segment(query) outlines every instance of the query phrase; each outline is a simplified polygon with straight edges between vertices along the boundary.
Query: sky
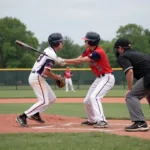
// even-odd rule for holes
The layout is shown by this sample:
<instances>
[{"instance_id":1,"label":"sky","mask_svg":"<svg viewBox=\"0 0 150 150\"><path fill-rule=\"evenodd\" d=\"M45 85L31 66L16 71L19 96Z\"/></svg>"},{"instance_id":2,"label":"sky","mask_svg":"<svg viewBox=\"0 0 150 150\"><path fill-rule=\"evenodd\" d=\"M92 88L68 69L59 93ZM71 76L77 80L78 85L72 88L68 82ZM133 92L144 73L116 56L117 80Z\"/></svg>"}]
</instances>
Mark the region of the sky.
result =
<instances>
[{"instance_id":1,"label":"sky","mask_svg":"<svg viewBox=\"0 0 150 150\"><path fill-rule=\"evenodd\" d=\"M87 32L92 31L99 33L102 39L111 41L116 36L116 32L120 26L124 26L131 23L136 24L141 26L145 29L150 29L150 0L0 0L0 18L7 17L5 16L16 18L26 25L27 29L34 33L35 37L39 40L40 44L43 41L47 41L48 37L51 33L58 32L62 33L63 36L68 36L72 39L75 44L83 45L85 43L82 39L86 34Z\"/></svg>"}]
</instances>

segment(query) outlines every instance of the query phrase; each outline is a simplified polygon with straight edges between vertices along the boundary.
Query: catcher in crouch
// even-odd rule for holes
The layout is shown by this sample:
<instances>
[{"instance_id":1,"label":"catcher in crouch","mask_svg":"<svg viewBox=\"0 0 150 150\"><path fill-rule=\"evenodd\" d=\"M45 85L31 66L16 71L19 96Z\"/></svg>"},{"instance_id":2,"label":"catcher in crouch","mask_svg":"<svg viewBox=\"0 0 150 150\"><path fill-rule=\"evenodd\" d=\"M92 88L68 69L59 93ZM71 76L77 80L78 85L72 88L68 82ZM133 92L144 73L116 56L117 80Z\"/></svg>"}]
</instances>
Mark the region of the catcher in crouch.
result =
<instances>
[{"instance_id":1,"label":"catcher in crouch","mask_svg":"<svg viewBox=\"0 0 150 150\"><path fill-rule=\"evenodd\" d=\"M56 97L54 93L48 83L46 82L45 77L48 77L52 79L56 80L57 85L58 85L61 87L66 86L62 83L65 83L65 79L60 76L61 75L54 74L51 70L54 65L54 60L53 60L48 57L49 56L53 58L55 59L57 57L56 52L61 49L62 49L64 40L61 34L59 33L53 33L49 36L48 41L50 46L45 49L44 52L44 54L45 52L48 56L46 56L42 54L39 56L35 63L29 76L29 83L33 89L36 96L37 96L38 102L33 105L21 115L17 116L16 121L22 126L27 126L27 118L34 120L40 123L44 123L45 121L41 119L40 114L53 104L56 99Z\"/></svg>"},{"instance_id":2,"label":"catcher in crouch","mask_svg":"<svg viewBox=\"0 0 150 150\"><path fill-rule=\"evenodd\" d=\"M81 123L81 124L86 125L92 125L96 128L103 128L108 127L108 124L104 114L101 102L101 100L114 85L115 81L114 75L111 73L113 72L111 67L110 66L107 56L104 50L99 46L98 47L100 40L100 36L98 33L92 32L88 32L85 37L86 38L83 38L85 42L86 49L83 53L82 55L77 58L71 59L67 59L57 58L57 63L68 64L76 64L88 62L91 69L94 74L95 74L96 78L95 80L90 87L86 96L84 100L85 109L87 116L87 121Z\"/></svg>"}]
</instances>

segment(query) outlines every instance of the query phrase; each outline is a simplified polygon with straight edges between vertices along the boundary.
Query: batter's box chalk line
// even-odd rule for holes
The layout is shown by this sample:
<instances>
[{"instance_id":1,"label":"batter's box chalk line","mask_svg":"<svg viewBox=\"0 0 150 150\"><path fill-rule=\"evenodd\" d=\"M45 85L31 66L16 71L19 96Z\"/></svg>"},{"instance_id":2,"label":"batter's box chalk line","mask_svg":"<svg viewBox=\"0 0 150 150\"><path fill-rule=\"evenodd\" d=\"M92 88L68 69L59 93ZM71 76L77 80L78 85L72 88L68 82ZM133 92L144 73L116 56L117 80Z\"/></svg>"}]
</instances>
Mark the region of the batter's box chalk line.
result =
<instances>
[{"instance_id":1,"label":"batter's box chalk line","mask_svg":"<svg viewBox=\"0 0 150 150\"><path fill-rule=\"evenodd\" d=\"M104 128L75 128L70 126L75 125L81 125L81 123L68 123L64 124L61 124L61 128L59 124L59 127L57 127L58 125L43 126L32 127L32 129L36 129L47 130L55 130L53 129L58 130L67 130L82 131L92 131L107 132L112 132L124 130L123 128L114 129ZM125 126L130 124L116 123L109 123L109 126L113 125L114 126L121 126L119 125ZM67 127L67 126L71 128L67 128L67 129L63 127Z\"/></svg>"},{"instance_id":2,"label":"batter's box chalk line","mask_svg":"<svg viewBox=\"0 0 150 150\"><path fill-rule=\"evenodd\" d=\"M43 128L45 127L41 128L36 127L38 128L33 127L33 129L37 129L48 130L61 130L65 131L63 130L68 131L66 130L73 131L71 130L76 131L91 131L104 132L112 132L124 130L125 129L119 128L121 129L115 129L111 130L106 128L105 129L101 129L91 128L92 129L86 128L87 129L83 128L66 128L68 129L61 127L63 128L58 127L60 128L53 128L51 127L47 128L49 127Z\"/></svg>"}]
</instances>

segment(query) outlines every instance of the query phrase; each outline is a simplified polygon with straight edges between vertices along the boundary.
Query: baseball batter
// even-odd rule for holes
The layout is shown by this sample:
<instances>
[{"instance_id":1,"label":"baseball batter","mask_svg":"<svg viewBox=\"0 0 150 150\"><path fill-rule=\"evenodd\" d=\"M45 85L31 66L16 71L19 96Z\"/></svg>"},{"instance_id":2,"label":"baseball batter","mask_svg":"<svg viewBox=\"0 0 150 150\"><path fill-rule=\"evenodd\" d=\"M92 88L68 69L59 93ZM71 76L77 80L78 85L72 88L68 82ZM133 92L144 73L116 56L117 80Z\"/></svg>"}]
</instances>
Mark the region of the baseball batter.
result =
<instances>
[{"instance_id":1,"label":"baseball batter","mask_svg":"<svg viewBox=\"0 0 150 150\"><path fill-rule=\"evenodd\" d=\"M29 76L29 83L30 85L33 89L36 96L38 100L38 102L33 105L21 115L19 115L16 119L17 122L22 126L27 126L27 118L29 118L41 123L43 123L45 122L41 119L40 114L53 104L56 99L56 97L50 86L47 82L45 78L48 77L52 79L59 80L61 80L61 76L53 73L51 70L53 68L54 64L54 60L50 59L53 58L55 59L57 57L56 52L61 49L62 49L63 45L63 38L61 34L59 33L53 33L49 36L48 41L50 46L45 49L44 51L48 56L41 54L36 61Z\"/></svg>"},{"instance_id":2,"label":"baseball batter","mask_svg":"<svg viewBox=\"0 0 150 150\"><path fill-rule=\"evenodd\" d=\"M66 69L64 73L65 79L66 88L66 92L68 92L69 88L70 85L71 91L75 92L74 87L73 89L72 76L73 76L72 71L68 68L70 67L66 67Z\"/></svg>"},{"instance_id":3,"label":"baseball batter","mask_svg":"<svg viewBox=\"0 0 150 150\"><path fill-rule=\"evenodd\" d=\"M133 123L132 125L125 127L125 130L128 131L147 131L150 129L149 128L145 120L144 115L141 108L140 101L142 99L145 97L147 97L148 101L150 101L150 94L149 96L150 90L150 56L144 53L131 49L131 43L127 39L121 38L117 40L114 46L114 50L119 64L123 69L123 70L126 75L128 89L126 93L126 101L127 105L130 115L130 117ZM133 81L134 78L138 81L136 82L133 87Z\"/></svg>"},{"instance_id":4,"label":"baseball batter","mask_svg":"<svg viewBox=\"0 0 150 150\"><path fill-rule=\"evenodd\" d=\"M86 49L83 53L82 55L77 58L73 59L66 59L58 58L58 60L56 60L60 63L69 64L75 64L86 63L88 62L91 69L94 74L95 74L96 78L95 80L90 87L86 96L84 100L85 109L87 116L88 121L82 122L82 124L87 125L94 125L94 127L99 128L103 128L108 127L108 124L106 118L104 114L103 109L101 102L101 100L108 92L114 85L115 81L114 75L111 73L113 72L111 67L110 66L108 59L104 50L99 46L98 47L100 40L100 36L98 33L92 32L88 32L85 37L86 38L83 38L85 42Z\"/></svg>"}]
</instances>

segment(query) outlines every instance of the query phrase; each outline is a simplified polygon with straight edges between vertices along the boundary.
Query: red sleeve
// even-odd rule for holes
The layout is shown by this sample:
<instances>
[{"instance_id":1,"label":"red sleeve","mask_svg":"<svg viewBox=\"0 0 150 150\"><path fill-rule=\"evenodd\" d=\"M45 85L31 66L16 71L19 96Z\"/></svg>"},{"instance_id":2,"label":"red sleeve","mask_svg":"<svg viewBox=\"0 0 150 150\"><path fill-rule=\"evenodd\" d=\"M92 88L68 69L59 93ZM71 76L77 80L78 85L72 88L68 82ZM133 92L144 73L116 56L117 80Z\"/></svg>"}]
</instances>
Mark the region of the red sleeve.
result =
<instances>
[{"instance_id":1,"label":"red sleeve","mask_svg":"<svg viewBox=\"0 0 150 150\"><path fill-rule=\"evenodd\" d=\"M86 50L82 53L82 57L83 57L87 56L88 52L88 49Z\"/></svg>"}]
</instances>

